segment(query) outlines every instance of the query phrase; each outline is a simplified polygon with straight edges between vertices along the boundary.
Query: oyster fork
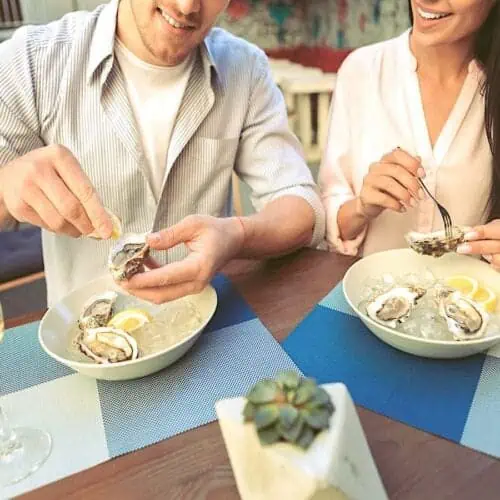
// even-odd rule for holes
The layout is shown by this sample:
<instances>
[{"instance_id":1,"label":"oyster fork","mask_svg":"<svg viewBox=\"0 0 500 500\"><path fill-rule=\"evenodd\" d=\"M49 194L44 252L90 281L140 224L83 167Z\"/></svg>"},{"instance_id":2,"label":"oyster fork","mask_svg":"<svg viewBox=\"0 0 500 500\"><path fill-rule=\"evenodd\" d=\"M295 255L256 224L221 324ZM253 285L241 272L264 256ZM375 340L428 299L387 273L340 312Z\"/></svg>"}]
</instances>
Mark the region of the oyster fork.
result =
<instances>
[{"instance_id":1,"label":"oyster fork","mask_svg":"<svg viewBox=\"0 0 500 500\"><path fill-rule=\"evenodd\" d=\"M440 213L444 223L445 235L447 239L452 239L453 235L453 227L451 217L449 213L435 198L430 192L422 180L422 179L418 178L419 182L422 187L429 196L435 203Z\"/></svg>"}]
</instances>

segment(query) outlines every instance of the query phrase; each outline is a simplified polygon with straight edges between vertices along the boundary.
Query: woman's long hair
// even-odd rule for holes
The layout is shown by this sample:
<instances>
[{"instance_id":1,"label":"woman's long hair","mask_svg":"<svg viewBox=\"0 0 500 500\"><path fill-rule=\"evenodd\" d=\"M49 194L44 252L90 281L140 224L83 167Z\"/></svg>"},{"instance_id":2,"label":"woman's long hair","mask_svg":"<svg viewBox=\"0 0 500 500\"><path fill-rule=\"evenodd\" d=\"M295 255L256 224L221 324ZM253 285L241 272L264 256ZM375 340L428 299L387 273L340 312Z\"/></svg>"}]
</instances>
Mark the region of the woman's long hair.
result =
<instances>
[{"instance_id":1,"label":"woman's long hair","mask_svg":"<svg viewBox=\"0 0 500 500\"><path fill-rule=\"evenodd\" d=\"M500 135L500 5L497 1L477 34L474 49L474 56L485 72L486 76L483 90L486 104L485 117L486 132L493 156L492 185L487 209L488 213L487 220L500 219L500 136L495 137L494 129L498 130ZM409 8L410 22L413 23L413 14L410 0L408 0Z\"/></svg>"}]
</instances>

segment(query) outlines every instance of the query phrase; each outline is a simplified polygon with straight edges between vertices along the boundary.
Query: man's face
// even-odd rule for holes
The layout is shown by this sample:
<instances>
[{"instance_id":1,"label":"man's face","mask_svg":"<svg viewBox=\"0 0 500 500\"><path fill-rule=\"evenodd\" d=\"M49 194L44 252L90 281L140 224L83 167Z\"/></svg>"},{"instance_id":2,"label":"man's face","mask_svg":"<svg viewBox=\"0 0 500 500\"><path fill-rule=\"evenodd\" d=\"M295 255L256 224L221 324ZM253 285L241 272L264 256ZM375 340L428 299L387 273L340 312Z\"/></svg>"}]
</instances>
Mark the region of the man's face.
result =
<instances>
[{"instance_id":1,"label":"man's face","mask_svg":"<svg viewBox=\"0 0 500 500\"><path fill-rule=\"evenodd\" d=\"M128 8L131 15L126 17L128 26L120 26L121 32L132 30L137 32L138 36L136 41L142 43L141 52L143 59L153 64L166 66L179 64L201 43L229 2L229 0L122 0L122 7Z\"/></svg>"}]
</instances>

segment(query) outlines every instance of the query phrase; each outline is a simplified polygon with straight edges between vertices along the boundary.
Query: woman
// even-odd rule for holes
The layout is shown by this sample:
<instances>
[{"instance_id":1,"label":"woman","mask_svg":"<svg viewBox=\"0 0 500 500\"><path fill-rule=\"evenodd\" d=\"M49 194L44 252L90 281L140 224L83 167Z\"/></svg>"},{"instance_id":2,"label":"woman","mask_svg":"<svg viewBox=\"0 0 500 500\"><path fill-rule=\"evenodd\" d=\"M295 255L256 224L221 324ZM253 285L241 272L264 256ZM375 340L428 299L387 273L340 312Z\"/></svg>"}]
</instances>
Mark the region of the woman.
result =
<instances>
[{"instance_id":1,"label":"woman","mask_svg":"<svg viewBox=\"0 0 500 500\"><path fill-rule=\"evenodd\" d=\"M413 27L400 37L356 50L344 63L339 73L332 108L328 142L320 172L319 181L327 213L327 241L331 249L345 254L362 255L386 249L407 246L403 236L409 231L431 232L442 228L442 221L436 207L419 186L419 177L423 180L430 191L450 212L454 224L469 227L488 222L491 209L495 204L492 156L485 129L484 112L484 70L494 31L500 29L499 7L495 0L411 0ZM459 249L463 253L471 251L468 244ZM477 231L471 231L467 238L477 237ZM500 264L500 256L493 261Z\"/></svg>"}]
</instances>

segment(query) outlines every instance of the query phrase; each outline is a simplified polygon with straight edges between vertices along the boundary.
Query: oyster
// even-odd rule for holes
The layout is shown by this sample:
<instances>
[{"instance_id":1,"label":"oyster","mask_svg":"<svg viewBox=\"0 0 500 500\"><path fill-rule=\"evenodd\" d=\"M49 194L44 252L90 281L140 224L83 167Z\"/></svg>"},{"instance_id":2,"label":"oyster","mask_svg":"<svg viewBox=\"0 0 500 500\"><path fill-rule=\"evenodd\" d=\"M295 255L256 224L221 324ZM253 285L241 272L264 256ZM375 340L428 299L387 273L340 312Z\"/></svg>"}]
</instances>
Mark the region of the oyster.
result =
<instances>
[{"instance_id":1,"label":"oyster","mask_svg":"<svg viewBox=\"0 0 500 500\"><path fill-rule=\"evenodd\" d=\"M144 270L144 260L149 254L149 247L146 242L146 234L128 234L121 238L111 250L108 261L108 267L114 279L118 281L128 280L134 275Z\"/></svg>"},{"instance_id":2,"label":"oyster","mask_svg":"<svg viewBox=\"0 0 500 500\"><path fill-rule=\"evenodd\" d=\"M405 321L409 316L417 301L426 293L425 289L417 287L396 287L380 295L368 302L366 310L369 317L378 322L392 328L396 328L397 324Z\"/></svg>"},{"instance_id":3,"label":"oyster","mask_svg":"<svg viewBox=\"0 0 500 500\"><path fill-rule=\"evenodd\" d=\"M109 291L102 294L96 295L87 300L82 309L78 322L79 327L83 330L105 326L111 317L113 312L113 307L117 297L117 293Z\"/></svg>"},{"instance_id":4,"label":"oyster","mask_svg":"<svg viewBox=\"0 0 500 500\"><path fill-rule=\"evenodd\" d=\"M406 234L405 238L411 248L418 253L435 257L440 257L446 253L455 251L458 245L464 242L464 237L465 233L460 227L453 227L452 232L452 238L447 237L444 230L430 233L420 233L413 231Z\"/></svg>"},{"instance_id":5,"label":"oyster","mask_svg":"<svg viewBox=\"0 0 500 500\"><path fill-rule=\"evenodd\" d=\"M446 320L449 329L456 340L471 340L480 338L484 336L489 319L489 315L476 303L457 291L451 291L448 293L441 292L439 308L440 315Z\"/></svg>"},{"instance_id":6,"label":"oyster","mask_svg":"<svg viewBox=\"0 0 500 500\"><path fill-rule=\"evenodd\" d=\"M136 341L133 337L123 330L107 327L101 327L86 330L80 334L77 340L78 346L82 353L98 363L117 363L138 358L138 346Z\"/></svg>"}]
</instances>

